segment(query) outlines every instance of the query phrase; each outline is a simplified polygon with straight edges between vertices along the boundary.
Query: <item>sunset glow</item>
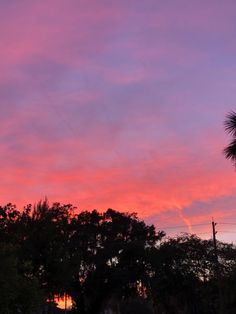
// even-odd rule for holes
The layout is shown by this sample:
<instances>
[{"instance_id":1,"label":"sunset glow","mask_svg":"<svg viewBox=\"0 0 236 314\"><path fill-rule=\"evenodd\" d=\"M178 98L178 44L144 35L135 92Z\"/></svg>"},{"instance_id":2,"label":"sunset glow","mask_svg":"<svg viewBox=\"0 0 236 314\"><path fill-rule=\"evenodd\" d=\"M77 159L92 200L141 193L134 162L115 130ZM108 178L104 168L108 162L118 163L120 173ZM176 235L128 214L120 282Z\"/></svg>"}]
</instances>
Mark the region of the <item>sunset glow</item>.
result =
<instances>
[{"instance_id":1,"label":"sunset glow","mask_svg":"<svg viewBox=\"0 0 236 314\"><path fill-rule=\"evenodd\" d=\"M101 0L64 0L20 1L14 0L1 2L0 81L1 114L0 119L0 159L1 165L0 198L2 206L10 201L20 207L30 203L34 203L47 196L50 202L73 203L79 210L104 209L110 208L137 213L149 223L154 223L157 227L185 225L177 231L211 233L210 227L194 228L195 224L211 223L212 216L218 222L236 221L236 174L232 165L224 158L222 151L229 141L223 127L224 116L231 110L236 110L236 44L235 40L236 18L236 4L235 0L217 1L204 0L194 1L121 0L117 1ZM236 240L236 234L221 232L218 237L231 241ZM233 228L224 231L236 232Z\"/></svg>"},{"instance_id":2,"label":"sunset glow","mask_svg":"<svg viewBox=\"0 0 236 314\"><path fill-rule=\"evenodd\" d=\"M67 296L65 301L65 295L64 297L60 297L56 298L55 302L56 302L58 308L65 310L71 309L72 307L72 301L71 297Z\"/></svg>"}]
</instances>

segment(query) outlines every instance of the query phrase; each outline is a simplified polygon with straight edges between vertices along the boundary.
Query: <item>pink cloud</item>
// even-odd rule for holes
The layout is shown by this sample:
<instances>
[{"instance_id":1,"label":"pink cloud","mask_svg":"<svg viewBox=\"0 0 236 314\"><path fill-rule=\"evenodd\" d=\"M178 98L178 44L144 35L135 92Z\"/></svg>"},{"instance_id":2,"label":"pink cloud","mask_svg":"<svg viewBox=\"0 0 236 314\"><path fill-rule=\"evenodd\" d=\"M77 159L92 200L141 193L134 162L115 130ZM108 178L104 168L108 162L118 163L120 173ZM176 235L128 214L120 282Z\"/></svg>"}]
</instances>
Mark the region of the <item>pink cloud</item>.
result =
<instances>
[{"instance_id":1,"label":"pink cloud","mask_svg":"<svg viewBox=\"0 0 236 314\"><path fill-rule=\"evenodd\" d=\"M192 224L209 220L212 212L217 219L232 214L231 201L213 209L218 198L229 199L236 189L235 177L231 165L226 163L221 152L227 141L223 131L222 122L230 104L235 104L234 87L236 81L232 71L235 52L233 40L235 17L235 3L229 0L226 4L207 1L192 3L186 0L170 4L150 0L144 3L131 1L108 2L104 1L51 0L34 3L30 1L14 1L2 9L0 24L0 79L1 115L0 119L2 179L0 183L1 203L12 201L21 206L47 196L51 201L72 202L81 209L91 209L95 207L101 210L111 207L122 210L137 211L141 218L155 217L169 224L174 222L186 225L191 230ZM210 203L209 213L198 213L196 202Z\"/></svg>"}]
</instances>

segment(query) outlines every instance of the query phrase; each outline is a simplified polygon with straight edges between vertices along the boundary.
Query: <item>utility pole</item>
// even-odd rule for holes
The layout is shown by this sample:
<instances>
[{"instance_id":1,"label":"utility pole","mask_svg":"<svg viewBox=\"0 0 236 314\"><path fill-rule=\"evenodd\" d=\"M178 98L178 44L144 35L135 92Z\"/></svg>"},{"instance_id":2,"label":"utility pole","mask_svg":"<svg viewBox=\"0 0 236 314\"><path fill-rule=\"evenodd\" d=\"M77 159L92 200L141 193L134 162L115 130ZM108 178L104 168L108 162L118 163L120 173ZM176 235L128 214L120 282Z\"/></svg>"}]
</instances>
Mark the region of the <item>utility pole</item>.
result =
<instances>
[{"instance_id":1,"label":"utility pole","mask_svg":"<svg viewBox=\"0 0 236 314\"><path fill-rule=\"evenodd\" d=\"M217 223L214 222L213 217L212 220L212 225L213 241L215 260L215 273L218 283L219 302L219 314L224 314L223 297L222 293L221 278L219 263L218 256L217 247L216 236L217 232L215 226L216 228Z\"/></svg>"},{"instance_id":2,"label":"utility pole","mask_svg":"<svg viewBox=\"0 0 236 314\"><path fill-rule=\"evenodd\" d=\"M217 262L218 265L218 259L217 250L216 237L217 231L215 230L215 226L218 224L214 222L213 217L212 220L212 226L213 238L213 242L214 248L215 258Z\"/></svg>"}]
</instances>

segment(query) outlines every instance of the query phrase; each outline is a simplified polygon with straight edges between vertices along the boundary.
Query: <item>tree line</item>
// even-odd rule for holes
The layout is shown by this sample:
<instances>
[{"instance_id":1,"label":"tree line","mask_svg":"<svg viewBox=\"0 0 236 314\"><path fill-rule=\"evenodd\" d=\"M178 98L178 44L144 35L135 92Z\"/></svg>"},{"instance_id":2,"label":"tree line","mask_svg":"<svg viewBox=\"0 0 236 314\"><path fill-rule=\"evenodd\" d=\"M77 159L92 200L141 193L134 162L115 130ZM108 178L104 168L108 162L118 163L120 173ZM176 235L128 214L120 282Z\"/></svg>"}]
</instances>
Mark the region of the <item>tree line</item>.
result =
<instances>
[{"instance_id":1,"label":"tree line","mask_svg":"<svg viewBox=\"0 0 236 314\"><path fill-rule=\"evenodd\" d=\"M54 302L57 296L69 295L73 301L71 313L86 314L102 314L110 306L117 309L115 313L129 314L127 313L198 314L235 313L236 305L236 247L232 244L217 242L217 257L211 240L203 240L195 235L185 234L169 239L165 233L139 219L136 214L120 212L110 209L103 213L96 211L84 211L76 214L72 205L62 205L58 203L50 205L46 200L34 206L26 206L22 212L10 203L0 208L0 314L17 314L56 313Z\"/></svg>"}]
</instances>

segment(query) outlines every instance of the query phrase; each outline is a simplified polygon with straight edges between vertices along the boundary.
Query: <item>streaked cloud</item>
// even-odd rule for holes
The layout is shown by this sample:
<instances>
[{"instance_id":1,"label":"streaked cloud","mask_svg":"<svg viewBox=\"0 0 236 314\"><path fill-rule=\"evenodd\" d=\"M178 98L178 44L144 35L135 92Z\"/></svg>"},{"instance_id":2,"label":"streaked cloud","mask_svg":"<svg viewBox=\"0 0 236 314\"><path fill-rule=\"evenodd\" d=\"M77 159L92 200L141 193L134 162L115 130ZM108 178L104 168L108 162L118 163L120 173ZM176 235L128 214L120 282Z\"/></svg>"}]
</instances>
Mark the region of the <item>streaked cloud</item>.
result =
<instances>
[{"instance_id":1,"label":"streaked cloud","mask_svg":"<svg viewBox=\"0 0 236 314\"><path fill-rule=\"evenodd\" d=\"M224 115L236 105L235 91L236 79L235 47L236 5L234 1L200 1L193 3L186 0L176 1L106 1L51 0L38 2L13 0L0 2L0 70L0 131L0 161L2 166L0 186L2 204L11 201L21 206L27 202L34 202L47 195L51 201L72 202L81 209L98 208L102 210L111 207L122 210L135 211L149 222L188 225L208 220L210 216L223 217L234 215L233 207L236 184L234 169L223 157L222 150L228 141L223 129Z\"/></svg>"}]
</instances>

